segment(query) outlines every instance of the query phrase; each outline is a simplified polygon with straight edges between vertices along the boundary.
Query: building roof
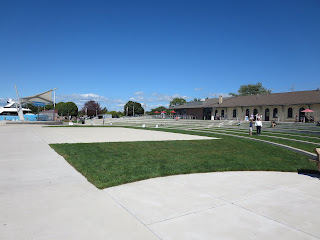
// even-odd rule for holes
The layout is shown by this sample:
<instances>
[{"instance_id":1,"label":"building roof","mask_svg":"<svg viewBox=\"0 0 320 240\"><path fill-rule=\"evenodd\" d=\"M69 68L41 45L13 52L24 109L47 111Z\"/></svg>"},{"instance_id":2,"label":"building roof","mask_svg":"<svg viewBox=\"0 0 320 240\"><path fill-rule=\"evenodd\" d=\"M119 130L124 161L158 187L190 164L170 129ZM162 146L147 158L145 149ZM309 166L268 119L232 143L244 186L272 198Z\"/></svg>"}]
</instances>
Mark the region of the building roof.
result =
<instances>
[{"instance_id":1,"label":"building roof","mask_svg":"<svg viewBox=\"0 0 320 240\"><path fill-rule=\"evenodd\" d=\"M187 104L171 107L168 109L187 109L198 108L202 108L213 105L213 104L218 103L219 99L220 98L211 98L209 99L205 99L205 101L191 102L185 103Z\"/></svg>"},{"instance_id":2,"label":"building roof","mask_svg":"<svg viewBox=\"0 0 320 240\"><path fill-rule=\"evenodd\" d=\"M275 93L260 95L239 96L224 98L221 104L218 103L219 98L215 98L212 102L208 101L202 103L204 104L198 106L185 104L181 106L173 107L173 109L198 108L210 107L214 108L227 107L237 107L262 106L283 105L287 105L310 104L320 104L320 90L313 90L309 91L302 91L279 93Z\"/></svg>"}]
</instances>

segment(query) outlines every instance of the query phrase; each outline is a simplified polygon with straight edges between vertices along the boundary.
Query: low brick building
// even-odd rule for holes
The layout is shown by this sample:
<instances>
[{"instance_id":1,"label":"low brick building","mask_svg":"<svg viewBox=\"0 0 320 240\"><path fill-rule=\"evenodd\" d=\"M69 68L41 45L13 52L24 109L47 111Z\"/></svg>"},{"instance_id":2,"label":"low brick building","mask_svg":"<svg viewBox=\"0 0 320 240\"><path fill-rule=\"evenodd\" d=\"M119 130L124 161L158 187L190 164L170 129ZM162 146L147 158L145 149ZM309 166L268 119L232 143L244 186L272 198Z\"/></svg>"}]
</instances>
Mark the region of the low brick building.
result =
<instances>
[{"instance_id":1,"label":"low brick building","mask_svg":"<svg viewBox=\"0 0 320 240\"><path fill-rule=\"evenodd\" d=\"M171 108L181 115L192 115L197 119L201 119L210 120L214 117L224 119L237 120L235 119L244 120L246 116L256 115L257 114L262 115L262 121L278 121L293 122L297 120L299 121L303 119L307 116L308 117L312 116L316 121L320 121L320 90L313 90L311 91L301 91L281 93L276 93L261 95L237 96L234 97L207 99L205 101L188 103L184 105L172 107ZM312 109L314 112L307 114L301 111L306 109Z\"/></svg>"}]
</instances>

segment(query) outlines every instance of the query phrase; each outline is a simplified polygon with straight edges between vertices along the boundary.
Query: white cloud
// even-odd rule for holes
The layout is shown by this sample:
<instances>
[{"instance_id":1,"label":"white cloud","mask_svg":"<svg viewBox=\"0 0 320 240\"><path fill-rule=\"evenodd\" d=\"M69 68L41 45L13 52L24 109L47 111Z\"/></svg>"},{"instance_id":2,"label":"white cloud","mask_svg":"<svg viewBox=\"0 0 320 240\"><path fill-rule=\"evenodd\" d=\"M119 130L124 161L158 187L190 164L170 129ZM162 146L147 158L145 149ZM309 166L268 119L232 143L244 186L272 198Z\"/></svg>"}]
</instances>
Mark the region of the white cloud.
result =
<instances>
[{"instance_id":1,"label":"white cloud","mask_svg":"<svg viewBox=\"0 0 320 240\"><path fill-rule=\"evenodd\" d=\"M174 98L183 98L187 100L190 99L192 99L192 97L180 95L180 94L169 95L156 93L152 93L153 97L154 95L153 101L160 102L166 101L169 102Z\"/></svg>"},{"instance_id":2,"label":"white cloud","mask_svg":"<svg viewBox=\"0 0 320 240\"><path fill-rule=\"evenodd\" d=\"M135 91L134 95L144 95L144 92L138 92L140 91L136 92Z\"/></svg>"},{"instance_id":3,"label":"white cloud","mask_svg":"<svg viewBox=\"0 0 320 240\"><path fill-rule=\"evenodd\" d=\"M209 97L218 98L219 96L226 97L230 97L229 93L217 93L213 92L215 93L209 93L208 95Z\"/></svg>"},{"instance_id":4,"label":"white cloud","mask_svg":"<svg viewBox=\"0 0 320 240\"><path fill-rule=\"evenodd\" d=\"M57 95L56 102L60 102L61 101L65 102L70 101L74 102L80 110L86 101L92 100L97 102L103 107L107 107L108 110L123 111L123 107L129 100L132 101L138 102L142 104L142 106L145 102L147 106L147 110L151 110L151 108L155 108L160 106L164 106L168 107L170 101L174 98L178 97L178 98L182 97L188 101L193 99L192 97L176 94L170 95L158 93L147 94L143 92L135 92L132 97L127 98L126 100L120 99L114 99L93 93L69 94L71 95Z\"/></svg>"},{"instance_id":5,"label":"white cloud","mask_svg":"<svg viewBox=\"0 0 320 240\"><path fill-rule=\"evenodd\" d=\"M80 109L83 107L84 103L90 100L91 100L95 101L99 103L101 107L106 107L110 110L113 110L122 111L122 109L125 104L127 102L121 99L113 99L107 98L107 97L92 93L85 93L83 94L79 94L61 95L57 95L56 99L56 103L61 101L65 102L70 101L74 102L78 107Z\"/></svg>"},{"instance_id":6,"label":"white cloud","mask_svg":"<svg viewBox=\"0 0 320 240\"><path fill-rule=\"evenodd\" d=\"M153 93L151 94L155 97L151 98L153 101L159 101L157 102L162 101L171 101L172 99L172 97L168 95L156 93Z\"/></svg>"},{"instance_id":7,"label":"white cloud","mask_svg":"<svg viewBox=\"0 0 320 240\"><path fill-rule=\"evenodd\" d=\"M203 90L203 88L194 88L194 91L199 91Z\"/></svg>"},{"instance_id":8,"label":"white cloud","mask_svg":"<svg viewBox=\"0 0 320 240\"><path fill-rule=\"evenodd\" d=\"M167 104L155 104L147 105L147 109L150 109L148 110L153 109L161 106L168 107L169 107L169 103Z\"/></svg>"},{"instance_id":9,"label":"white cloud","mask_svg":"<svg viewBox=\"0 0 320 240\"><path fill-rule=\"evenodd\" d=\"M144 97L140 96L136 96L138 97L133 97L129 98L129 100L137 102L141 102L144 101Z\"/></svg>"},{"instance_id":10,"label":"white cloud","mask_svg":"<svg viewBox=\"0 0 320 240\"><path fill-rule=\"evenodd\" d=\"M67 101L82 102L92 100L99 102L102 101L108 101L108 98L101 96L97 94L91 93L87 93L83 94L79 94L63 95L57 95L56 100L59 101Z\"/></svg>"}]
</instances>

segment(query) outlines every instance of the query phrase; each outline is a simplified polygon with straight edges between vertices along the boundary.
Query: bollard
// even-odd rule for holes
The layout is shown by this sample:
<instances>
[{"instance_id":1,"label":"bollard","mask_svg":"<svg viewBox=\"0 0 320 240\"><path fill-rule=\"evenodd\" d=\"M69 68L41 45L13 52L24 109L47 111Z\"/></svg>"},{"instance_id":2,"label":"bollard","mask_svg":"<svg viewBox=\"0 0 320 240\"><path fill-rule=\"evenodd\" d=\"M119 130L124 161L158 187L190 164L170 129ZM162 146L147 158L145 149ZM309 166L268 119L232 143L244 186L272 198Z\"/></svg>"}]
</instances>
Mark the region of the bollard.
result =
<instances>
[{"instance_id":1,"label":"bollard","mask_svg":"<svg viewBox=\"0 0 320 240\"><path fill-rule=\"evenodd\" d=\"M157 128L158 128L158 124L154 127Z\"/></svg>"},{"instance_id":2,"label":"bollard","mask_svg":"<svg viewBox=\"0 0 320 240\"><path fill-rule=\"evenodd\" d=\"M142 128L145 128L145 124L144 125L143 123Z\"/></svg>"}]
</instances>

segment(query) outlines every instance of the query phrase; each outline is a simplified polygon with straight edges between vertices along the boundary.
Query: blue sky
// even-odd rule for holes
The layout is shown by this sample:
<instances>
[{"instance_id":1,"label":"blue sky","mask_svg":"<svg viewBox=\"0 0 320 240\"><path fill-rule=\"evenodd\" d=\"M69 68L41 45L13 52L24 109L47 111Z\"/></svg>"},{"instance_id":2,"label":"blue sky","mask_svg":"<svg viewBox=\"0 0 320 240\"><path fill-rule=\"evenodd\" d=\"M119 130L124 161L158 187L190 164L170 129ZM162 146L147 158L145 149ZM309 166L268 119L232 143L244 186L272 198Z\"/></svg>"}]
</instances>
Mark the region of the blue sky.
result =
<instances>
[{"instance_id":1,"label":"blue sky","mask_svg":"<svg viewBox=\"0 0 320 240\"><path fill-rule=\"evenodd\" d=\"M262 82L265 87L275 92L289 92L293 84L296 91L317 89L320 85L320 1L304 0L226 1L150 0L146 1L132 0L97 1L33 0L24 1L0 0L0 101L15 97L14 83L16 83L21 96L28 96L57 87L57 101L75 101L80 108L85 101L93 99L110 110L123 110L123 105L131 99L147 104L147 109L168 104L171 97L183 97L187 99L211 97L236 92L242 84Z\"/></svg>"}]
</instances>

